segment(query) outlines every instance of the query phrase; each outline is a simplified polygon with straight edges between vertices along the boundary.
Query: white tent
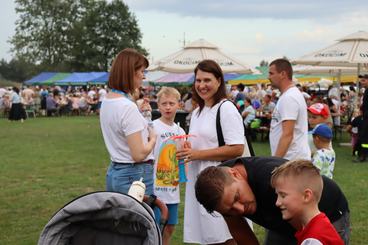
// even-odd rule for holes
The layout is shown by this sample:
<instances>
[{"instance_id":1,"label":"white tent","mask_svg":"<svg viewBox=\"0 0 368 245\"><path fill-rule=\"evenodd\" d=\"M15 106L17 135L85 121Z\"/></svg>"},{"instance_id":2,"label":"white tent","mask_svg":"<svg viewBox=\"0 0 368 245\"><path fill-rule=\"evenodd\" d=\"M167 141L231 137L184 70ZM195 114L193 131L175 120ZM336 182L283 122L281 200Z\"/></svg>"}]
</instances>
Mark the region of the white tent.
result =
<instances>
[{"instance_id":1,"label":"white tent","mask_svg":"<svg viewBox=\"0 0 368 245\"><path fill-rule=\"evenodd\" d=\"M214 60L219 64L225 74L227 73L251 74L252 70L246 65L232 57L229 56L220 51L218 47L210 43L203 39L198 40L193 42L184 47L183 49L160 60L156 62L147 69L150 70L160 70L168 72L177 73L186 73L193 72L195 68L198 63L205 59L210 59Z\"/></svg>"},{"instance_id":2,"label":"white tent","mask_svg":"<svg viewBox=\"0 0 368 245\"><path fill-rule=\"evenodd\" d=\"M293 73L295 74L314 75L337 75L339 71L344 74L357 74L357 67L348 67L328 66L322 66L302 65L295 65L297 66L293 66Z\"/></svg>"},{"instance_id":3,"label":"white tent","mask_svg":"<svg viewBox=\"0 0 368 245\"><path fill-rule=\"evenodd\" d=\"M368 32L359 31L342 38L337 40L338 42L332 45L320 50L311 53L303 56L293 61L294 64L298 64L320 66L357 67L357 74L359 74L362 67L367 67L368 63ZM340 79L343 68L337 70L338 84ZM357 82L357 88L359 85L358 80Z\"/></svg>"},{"instance_id":4,"label":"white tent","mask_svg":"<svg viewBox=\"0 0 368 245\"><path fill-rule=\"evenodd\" d=\"M336 81L340 83L344 83L355 82L357 79L357 67L349 67L327 66L323 66L301 65L296 65L294 66L293 67L293 73L296 74L300 74L310 76L314 76L318 77L318 76L326 78L329 80Z\"/></svg>"},{"instance_id":5,"label":"white tent","mask_svg":"<svg viewBox=\"0 0 368 245\"><path fill-rule=\"evenodd\" d=\"M332 45L320 50L311 53L303 56L298 59L296 59L293 63L297 64L325 66L350 66L357 67L357 64L368 64L368 32L360 31L337 40L338 42Z\"/></svg>"}]
</instances>

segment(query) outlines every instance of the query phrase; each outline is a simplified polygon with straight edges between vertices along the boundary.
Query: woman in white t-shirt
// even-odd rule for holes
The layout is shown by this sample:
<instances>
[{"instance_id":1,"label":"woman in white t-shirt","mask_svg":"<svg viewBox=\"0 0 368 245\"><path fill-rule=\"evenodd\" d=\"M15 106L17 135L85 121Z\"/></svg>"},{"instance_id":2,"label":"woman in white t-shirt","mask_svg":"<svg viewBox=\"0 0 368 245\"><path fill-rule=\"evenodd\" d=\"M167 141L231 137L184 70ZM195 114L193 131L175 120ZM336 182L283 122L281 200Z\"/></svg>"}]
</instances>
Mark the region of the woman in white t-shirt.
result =
<instances>
[{"instance_id":1,"label":"woman in white t-shirt","mask_svg":"<svg viewBox=\"0 0 368 245\"><path fill-rule=\"evenodd\" d=\"M133 97L134 92L141 86L144 78L144 71L149 65L148 60L134 49L124 49L116 57L112 65L109 78L108 85L111 90L105 97L102 103L100 113L100 123L104 140L109 153L111 163L108 169L106 179L107 190L116 192L127 193L132 182L142 178L146 186L146 195L153 194L153 156L152 151L156 141L156 136L153 130L149 127L147 122L140 113Z\"/></svg>"},{"instance_id":2,"label":"woman in white t-shirt","mask_svg":"<svg viewBox=\"0 0 368 245\"><path fill-rule=\"evenodd\" d=\"M194 185L198 174L207 167L219 165L222 161L234 158L242 155L244 148L244 129L241 116L234 104L228 101L223 103L220 108L220 121L224 138L225 145L220 147L216 131L216 117L219 106L226 98L226 91L223 74L221 68L215 61L209 60L204 60L198 64L194 71L195 75L195 79L193 87L193 99L198 103L198 107L193 111L190 124L189 133L194 136L190 138L190 148L177 152L177 157L189 162L188 167L188 181L186 185L184 219L184 242L188 243L211 244L235 244L233 239L223 218L220 214L214 215L210 214L196 201Z\"/></svg>"},{"instance_id":3,"label":"woman in white t-shirt","mask_svg":"<svg viewBox=\"0 0 368 245\"><path fill-rule=\"evenodd\" d=\"M242 113L242 117L244 118L244 123L246 127L249 127L250 123L256 118L256 111L253 107L250 98L245 98L244 102L245 108Z\"/></svg>"}]
</instances>

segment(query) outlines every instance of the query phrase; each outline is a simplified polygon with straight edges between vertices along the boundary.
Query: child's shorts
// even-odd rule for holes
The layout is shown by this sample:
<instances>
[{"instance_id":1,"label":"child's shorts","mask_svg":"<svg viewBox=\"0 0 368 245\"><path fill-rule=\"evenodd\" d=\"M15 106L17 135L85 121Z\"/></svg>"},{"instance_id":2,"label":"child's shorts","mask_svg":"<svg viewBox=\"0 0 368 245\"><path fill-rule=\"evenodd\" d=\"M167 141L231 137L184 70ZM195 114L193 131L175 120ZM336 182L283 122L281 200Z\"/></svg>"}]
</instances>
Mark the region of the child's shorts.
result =
<instances>
[{"instance_id":1,"label":"child's shorts","mask_svg":"<svg viewBox=\"0 0 368 245\"><path fill-rule=\"evenodd\" d=\"M177 225L178 223L178 205L180 204L176 203L178 204L166 204L169 212L169 216L167 224L170 225ZM156 221L156 223L159 223L161 215L159 208L155 207L154 210L155 217Z\"/></svg>"}]
</instances>

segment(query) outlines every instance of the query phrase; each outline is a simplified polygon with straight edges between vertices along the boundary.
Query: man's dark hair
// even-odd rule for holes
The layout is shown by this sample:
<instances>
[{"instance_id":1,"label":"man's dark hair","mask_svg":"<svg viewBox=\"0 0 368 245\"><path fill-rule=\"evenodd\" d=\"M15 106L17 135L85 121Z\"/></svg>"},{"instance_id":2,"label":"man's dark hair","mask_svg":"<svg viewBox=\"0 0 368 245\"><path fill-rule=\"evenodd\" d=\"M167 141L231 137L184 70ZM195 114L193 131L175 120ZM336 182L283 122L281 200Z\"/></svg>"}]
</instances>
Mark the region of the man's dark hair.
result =
<instances>
[{"instance_id":1,"label":"man's dark hair","mask_svg":"<svg viewBox=\"0 0 368 245\"><path fill-rule=\"evenodd\" d=\"M252 105L252 102L250 98L248 97L247 97L243 100L246 101L251 105Z\"/></svg>"},{"instance_id":2,"label":"man's dark hair","mask_svg":"<svg viewBox=\"0 0 368 245\"><path fill-rule=\"evenodd\" d=\"M272 97L270 94L269 94L267 94L263 97L268 97L271 101Z\"/></svg>"},{"instance_id":3,"label":"man's dark hair","mask_svg":"<svg viewBox=\"0 0 368 245\"><path fill-rule=\"evenodd\" d=\"M293 71L291 63L286 59L277 59L273 61L272 61L269 66L270 66L274 65L278 73L282 73L280 72L285 71L289 79L292 80Z\"/></svg>"},{"instance_id":4,"label":"man's dark hair","mask_svg":"<svg viewBox=\"0 0 368 245\"><path fill-rule=\"evenodd\" d=\"M240 83L236 85L238 86L237 87L240 92L243 92L245 87L244 84Z\"/></svg>"},{"instance_id":5,"label":"man's dark hair","mask_svg":"<svg viewBox=\"0 0 368 245\"><path fill-rule=\"evenodd\" d=\"M226 170L227 167L216 167L212 166L205 169L199 174L195 184L195 191L196 197L199 203L203 205L203 206L209 213L213 213L220 202L224 193L224 186L233 182L232 178Z\"/></svg>"},{"instance_id":6,"label":"man's dark hair","mask_svg":"<svg viewBox=\"0 0 368 245\"><path fill-rule=\"evenodd\" d=\"M20 91L18 87L14 86L13 85L12 89L15 93L19 94Z\"/></svg>"},{"instance_id":7,"label":"man's dark hair","mask_svg":"<svg viewBox=\"0 0 368 245\"><path fill-rule=\"evenodd\" d=\"M59 94L59 90L58 89L54 89L52 93L53 93L53 96L58 96Z\"/></svg>"}]
</instances>

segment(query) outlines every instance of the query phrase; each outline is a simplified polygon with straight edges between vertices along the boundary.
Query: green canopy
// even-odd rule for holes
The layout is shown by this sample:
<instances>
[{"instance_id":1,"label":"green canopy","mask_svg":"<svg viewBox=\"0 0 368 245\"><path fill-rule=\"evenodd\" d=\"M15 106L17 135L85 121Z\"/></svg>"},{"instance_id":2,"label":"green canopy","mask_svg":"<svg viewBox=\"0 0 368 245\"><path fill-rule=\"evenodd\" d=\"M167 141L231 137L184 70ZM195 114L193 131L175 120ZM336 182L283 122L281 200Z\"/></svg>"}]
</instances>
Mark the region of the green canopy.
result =
<instances>
[{"instance_id":1,"label":"green canopy","mask_svg":"<svg viewBox=\"0 0 368 245\"><path fill-rule=\"evenodd\" d=\"M35 83L35 85L45 85L49 86L50 85L54 85L55 81L57 81L65 78L71 74L72 73L56 73L54 76L46 80L41 82Z\"/></svg>"}]
</instances>

